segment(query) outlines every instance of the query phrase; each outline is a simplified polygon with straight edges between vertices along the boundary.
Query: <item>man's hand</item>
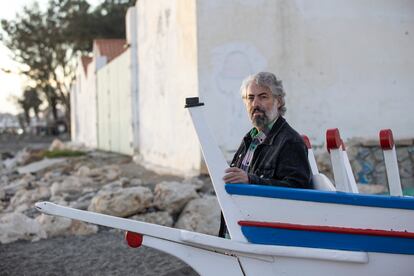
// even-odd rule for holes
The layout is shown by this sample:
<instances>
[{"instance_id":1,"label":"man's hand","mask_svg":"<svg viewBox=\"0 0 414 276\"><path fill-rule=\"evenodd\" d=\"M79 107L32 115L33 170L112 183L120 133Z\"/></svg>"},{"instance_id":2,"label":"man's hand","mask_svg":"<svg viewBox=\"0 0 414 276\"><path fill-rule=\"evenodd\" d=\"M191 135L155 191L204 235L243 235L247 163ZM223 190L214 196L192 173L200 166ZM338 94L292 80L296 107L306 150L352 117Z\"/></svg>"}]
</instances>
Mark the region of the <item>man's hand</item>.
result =
<instances>
[{"instance_id":1,"label":"man's hand","mask_svg":"<svg viewBox=\"0 0 414 276\"><path fill-rule=\"evenodd\" d=\"M226 183L248 183L249 181L248 176L246 172L238 168L234 167L231 167L227 169L226 168L225 173L226 173L223 178L223 181Z\"/></svg>"}]
</instances>

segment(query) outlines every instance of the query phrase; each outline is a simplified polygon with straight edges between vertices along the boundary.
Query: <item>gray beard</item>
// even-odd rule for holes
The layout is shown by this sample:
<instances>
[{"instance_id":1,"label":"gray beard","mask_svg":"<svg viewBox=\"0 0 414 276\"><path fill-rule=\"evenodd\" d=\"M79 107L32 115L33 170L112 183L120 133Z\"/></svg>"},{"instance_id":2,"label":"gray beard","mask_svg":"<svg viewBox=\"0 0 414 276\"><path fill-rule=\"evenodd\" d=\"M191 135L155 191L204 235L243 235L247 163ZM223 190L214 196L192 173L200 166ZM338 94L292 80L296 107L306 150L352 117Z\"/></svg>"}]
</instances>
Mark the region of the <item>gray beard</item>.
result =
<instances>
[{"instance_id":1,"label":"gray beard","mask_svg":"<svg viewBox=\"0 0 414 276\"><path fill-rule=\"evenodd\" d=\"M261 130L265 128L269 122L269 120L266 115L262 115L264 116L259 116L252 118L252 124L257 128Z\"/></svg>"}]
</instances>

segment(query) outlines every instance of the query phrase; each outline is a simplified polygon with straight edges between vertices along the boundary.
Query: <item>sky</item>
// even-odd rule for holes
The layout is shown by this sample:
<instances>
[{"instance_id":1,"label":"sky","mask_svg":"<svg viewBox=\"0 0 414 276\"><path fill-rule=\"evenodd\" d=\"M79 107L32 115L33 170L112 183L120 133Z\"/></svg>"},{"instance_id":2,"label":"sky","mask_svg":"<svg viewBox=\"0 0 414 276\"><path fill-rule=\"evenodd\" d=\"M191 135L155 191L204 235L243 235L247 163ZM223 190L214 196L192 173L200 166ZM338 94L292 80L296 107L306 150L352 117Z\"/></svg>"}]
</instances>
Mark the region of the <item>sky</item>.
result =
<instances>
[{"instance_id":1,"label":"sky","mask_svg":"<svg viewBox=\"0 0 414 276\"><path fill-rule=\"evenodd\" d=\"M11 99L13 97L17 97L21 96L25 82L24 78L18 75L19 64L12 60L10 52L0 41L0 113L9 113L16 114L20 112ZM16 14L22 11L24 6L33 4L34 0L14 0L12 1L1 1L0 6L0 19L10 19L14 18ZM41 7L45 7L49 0L37 0ZM103 0L87 0L92 5L98 5ZM5 73L2 69L5 69L11 73Z\"/></svg>"}]
</instances>

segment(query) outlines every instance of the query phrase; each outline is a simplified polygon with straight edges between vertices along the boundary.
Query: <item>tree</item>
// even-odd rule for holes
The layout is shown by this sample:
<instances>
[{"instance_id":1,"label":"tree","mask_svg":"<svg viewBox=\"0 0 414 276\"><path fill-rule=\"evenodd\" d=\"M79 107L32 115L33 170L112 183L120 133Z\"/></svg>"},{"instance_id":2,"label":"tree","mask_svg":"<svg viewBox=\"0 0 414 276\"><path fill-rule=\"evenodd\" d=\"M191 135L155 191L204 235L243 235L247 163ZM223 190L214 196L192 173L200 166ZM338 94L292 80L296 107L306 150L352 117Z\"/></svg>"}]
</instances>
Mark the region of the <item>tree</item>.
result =
<instances>
[{"instance_id":1,"label":"tree","mask_svg":"<svg viewBox=\"0 0 414 276\"><path fill-rule=\"evenodd\" d=\"M90 10L90 5L84 0L50 0L45 11L41 10L37 2L30 6L24 7L22 12L14 20L2 20L1 25L5 34L0 37L3 42L12 52L16 61L26 65L28 69L21 72L29 77L35 84L34 88L42 93L52 111L53 117L57 123L57 107L60 103L64 108L67 126L70 126L70 86L75 77L75 63L76 57L91 50L93 38L104 38L125 37L125 28L124 19L127 8L135 3L135 0L120 1L112 0L107 0L94 9Z\"/></svg>"},{"instance_id":2,"label":"tree","mask_svg":"<svg viewBox=\"0 0 414 276\"><path fill-rule=\"evenodd\" d=\"M38 92L35 88L30 87L26 87L24 91L23 96L22 98L17 100L17 102L22 108L24 112L24 116L26 124L30 126L30 110L33 110L34 114L38 119L39 111L39 106L40 106L42 102L39 97Z\"/></svg>"}]
</instances>

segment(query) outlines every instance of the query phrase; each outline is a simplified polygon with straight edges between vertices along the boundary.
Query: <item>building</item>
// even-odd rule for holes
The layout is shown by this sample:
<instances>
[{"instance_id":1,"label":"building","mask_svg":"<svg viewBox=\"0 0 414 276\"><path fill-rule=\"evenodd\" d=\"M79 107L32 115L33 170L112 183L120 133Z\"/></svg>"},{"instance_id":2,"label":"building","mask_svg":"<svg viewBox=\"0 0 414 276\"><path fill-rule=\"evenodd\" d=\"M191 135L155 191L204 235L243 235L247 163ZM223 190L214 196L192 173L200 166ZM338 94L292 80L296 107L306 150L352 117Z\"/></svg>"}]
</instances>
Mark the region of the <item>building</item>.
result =
<instances>
[{"instance_id":1,"label":"building","mask_svg":"<svg viewBox=\"0 0 414 276\"><path fill-rule=\"evenodd\" d=\"M397 138L413 138L414 130L410 126L414 120L411 104L414 100L414 80L411 76L414 69L414 56L411 49L414 44L414 3L402 0L371 3L354 0L347 1L261 0L257 1L239 0L203 0L197 1L167 0L160 1L140 0L127 13L128 49L112 61L101 66L94 65L98 100L80 100L79 106L92 110L97 107L97 117L81 115L97 125L96 130L85 125L78 129L86 129L89 137L101 148L135 155L143 164L161 171L179 174L195 174L203 170L203 158L188 112L183 108L186 97L198 96L206 105L206 118L223 153L230 159L250 125L238 91L242 78L259 71L272 71L282 80L287 93L287 119L294 128L310 137L314 144L323 146L326 128L338 127L345 140L357 137L377 139L379 129L392 128ZM126 151L112 145L123 130L131 136L120 144L131 143ZM107 91L111 96L111 107L100 106L100 97ZM110 79L113 85L116 79L129 83L125 87L103 84ZM99 64L99 56L95 48L94 55L95 64ZM125 92L126 97L115 93L116 87ZM103 127L105 120L112 122L110 127ZM112 134L111 142L106 142Z\"/></svg>"}]
</instances>

